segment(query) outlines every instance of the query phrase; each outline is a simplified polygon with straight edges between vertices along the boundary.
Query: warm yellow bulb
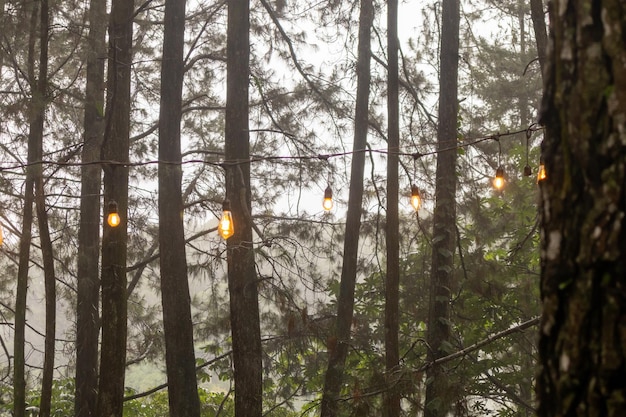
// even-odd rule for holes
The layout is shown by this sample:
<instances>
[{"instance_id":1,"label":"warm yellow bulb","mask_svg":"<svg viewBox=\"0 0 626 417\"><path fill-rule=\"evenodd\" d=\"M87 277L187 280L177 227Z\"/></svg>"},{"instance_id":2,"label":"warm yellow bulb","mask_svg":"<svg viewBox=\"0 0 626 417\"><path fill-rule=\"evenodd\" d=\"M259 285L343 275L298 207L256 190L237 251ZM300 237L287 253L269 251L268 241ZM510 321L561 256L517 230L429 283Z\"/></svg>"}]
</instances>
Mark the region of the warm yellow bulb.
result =
<instances>
[{"instance_id":1,"label":"warm yellow bulb","mask_svg":"<svg viewBox=\"0 0 626 417\"><path fill-rule=\"evenodd\" d=\"M323 208L325 211L329 211L333 208L332 191L330 187L329 185L325 190L323 204Z\"/></svg>"},{"instance_id":2,"label":"warm yellow bulb","mask_svg":"<svg viewBox=\"0 0 626 417\"><path fill-rule=\"evenodd\" d=\"M504 171L502 167L500 167L496 170L496 174L495 177L493 181L493 185L497 190L501 190L504 186L505 184L504 175Z\"/></svg>"},{"instance_id":3,"label":"warm yellow bulb","mask_svg":"<svg viewBox=\"0 0 626 417\"><path fill-rule=\"evenodd\" d=\"M539 167L537 179L537 183L538 182L545 180L547 177L546 169L544 164L541 164Z\"/></svg>"},{"instance_id":4,"label":"warm yellow bulb","mask_svg":"<svg viewBox=\"0 0 626 417\"><path fill-rule=\"evenodd\" d=\"M421 206L421 198L418 187L414 185L412 187L411 200L411 204L415 211L418 211Z\"/></svg>"},{"instance_id":5,"label":"warm yellow bulb","mask_svg":"<svg viewBox=\"0 0 626 417\"><path fill-rule=\"evenodd\" d=\"M0 227L0 246L2 246L3 242L3 230L1 226Z\"/></svg>"},{"instance_id":6,"label":"warm yellow bulb","mask_svg":"<svg viewBox=\"0 0 626 417\"><path fill-rule=\"evenodd\" d=\"M121 221L121 219L118 212L118 206L116 202L112 200L113 201L110 201L108 205L108 209L107 222L110 227L116 227L120 225Z\"/></svg>"},{"instance_id":7,"label":"warm yellow bulb","mask_svg":"<svg viewBox=\"0 0 626 417\"><path fill-rule=\"evenodd\" d=\"M223 239L227 239L234 234L234 227L233 223L232 214L230 210L224 210L221 217L219 222L218 229L220 235Z\"/></svg>"},{"instance_id":8,"label":"warm yellow bulb","mask_svg":"<svg viewBox=\"0 0 626 417\"><path fill-rule=\"evenodd\" d=\"M120 225L121 220L119 214L116 212L112 212L111 214L110 212L107 218L107 223L112 227L116 227Z\"/></svg>"}]
</instances>

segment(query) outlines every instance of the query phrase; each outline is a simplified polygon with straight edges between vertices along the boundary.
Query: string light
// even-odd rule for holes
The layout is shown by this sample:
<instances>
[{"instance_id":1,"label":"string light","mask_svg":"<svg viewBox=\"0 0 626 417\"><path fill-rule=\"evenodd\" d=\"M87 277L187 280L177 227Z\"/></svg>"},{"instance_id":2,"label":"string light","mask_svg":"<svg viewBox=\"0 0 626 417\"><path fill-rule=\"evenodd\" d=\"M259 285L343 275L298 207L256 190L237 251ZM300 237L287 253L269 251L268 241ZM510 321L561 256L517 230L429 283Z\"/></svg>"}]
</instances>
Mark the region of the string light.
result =
<instances>
[{"instance_id":1,"label":"string light","mask_svg":"<svg viewBox=\"0 0 626 417\"><path fill-rule=\"evenodd\" d=\"M116 227L120 225L121 221L118 211L118 207L117 203L113 200L111 200L108 205L108 211L107 222L110 227Z\"/></svg>"},{"instance_id":2,"label":"string light","mask_svg":"<svg viewBox=\"0 0 626 417\"><path fill-rule=\"evenodd\" d=\"M327 160L331 158L349 156L357 153L366 152L382 154L395 154L408 157L419 158L457 149L467 148L489 140L496 140L506 136L513 137L518 134L532 132L544 129L534 124L525 129L486 136L470 138L463 138L463 143L449 147L421 153L395 152L390 152L386 149L365 149L327 154L287 156L258 156L254 155L247 159L224 161L219 159L225 157L223 152L196 150L188 152L184 155L199 154L211 155L217 159L213 161L206 159L190 159L179 162L153 160L130 162L124 162L108 160L102 160L86 162L70 162L67 157L62 157L57 160L43 160L26 163L12 164L5 162L0 162L0 172L25 168L36 165L43 165L67 167L76 167L94 165L100 165L134 167L161 164L179 165L198 164L217 166L221 167L241 165L259 162L269 162L287 160L312 160L316 159Z\"/></svg>"},{"instance_id":3,"label":"string light","mask_svg":"<svg viewBox=\"0 0 626 417\"><path fill-rule=\"evenodd\" d=\"M180 162L175 162L155 160L131 162L125 162L104 160L85 162L75 162L69 161L71 155L55 160L41 160L27 163L11 164L0 161L0 172L25 168L35 165L42 165L75 167L93 165L100 165L134 167L145 166L155 164L169 164L176 165L199 164L223 167L250 164L255 162L296 161L301 161L317 159L327 161L331 158L347 156L362 152L385 154L396 154L400 156L409 156L413 158L415 171L416 161L422 157L436 155L443 152L470 147L488 140L497 140L499 147L498 163L500 164L502 150L499 138L507 136L513 137L521 133L526 133L527 143L527 163L524 169L524 176L532 176L532 170L528 164L529 140L533 132L544 129L542 127L532 123L528 128L494 135L470 138L464 138L462 143L446 148L423 152L391 152L387 150L370 148L358 150L326 154L287 156L262 156L252 155L250 158L226 161L218 160L224 156L223 152L196 150L190 151L184 155L196 154L210 155L217 160L213 161L207 158L184 160ZM235 233L229 201L225 199L222 217L218 227L220 235L226 240ZM115 201L110 201L107 222L112 227L120 226L121 222ZM329 184L324 193L323 207L325 211L331 211L334 205L331 188ZM421 206L422 200L418 187L412 184L411 204L417 211ZM492 185L499 190L503 188L505 184L503 167L499 165ZM541 162L537 178L538 182L545 180L547 176L545 166ZM0 227L0 246L2 243L2 231Z\"/></svg>"},{"instance_id":4,"label":"string light","mask_svg":"<svg viewBox=\"0 0 626 417\"><path fill-rule=\"evenodd\" d=\"M527 177L532 175L532 168L528 165L527 165L524 167L523 174L526 178Z\"/></svg>"},{"instance_id":5,"label":"string light","mask_svg":"<svg viewBox=\"0 0 626 417\"><path fill-rule=\"evenodd\" d=\"M416 185L412 185L411 190L411 196L410 201L412 206L415 210L417 212L421 206L422 201L419 189Z\"/></svg>"},{"instance_id":6,"label":"string light","mask_svg":"<svg viewBox=\"0 0 626 417\"><path fill-rule=\"evenodd\" d=\"M527 177L532 175L532 169L529 164L530 144L530 139L532 135L532 133L531 129L532 125L527 129L526 134L526 164L523 170L523 174L526 178Z\"/></svg>"},{"instance_id":7,"label":"string light","mask_svg":"<svg viewBox=\"0 0 626 417\"><path fill-rule=\"evenodd\" d=\"M223 210L222 215L220 219L218 227L218 231L221 237L226 240L231 237L234 233L234 225L232 217L231 209L229 200L225 199L223 203Z\"/></svg>"},{"instance_id":8,"label":"string light","mask_svg":"<svg viewBox=\"0 0 626 417\"><path fill-rule=\"evenodd\" d=\"M0 226L0 246L2 246L3 242L3 230L1 224Z\"/></svg>"},{"instance_id":9,"label":"string light","mask_svg":"<svg viewBox=\"0 0 626 417\"><path fill-rule=\"evenodd\" d=\"M504 170L502 166L501 166L496 169L496 173L494 178L493 181L493 185L497 190L501 190L504 186L505 185L504 174Z\"/></svg>"},{"instance_id":10,"label":"string light","mask_svg":"<svg viewBox=\"0 0 626 417\"><path fill-rule=\"evenodd\" d=\"M332 190L329 184L325 190L324 195L323 204L323 209L328 212L329 211L333 208Z\"/></svg>"}]
</instances>

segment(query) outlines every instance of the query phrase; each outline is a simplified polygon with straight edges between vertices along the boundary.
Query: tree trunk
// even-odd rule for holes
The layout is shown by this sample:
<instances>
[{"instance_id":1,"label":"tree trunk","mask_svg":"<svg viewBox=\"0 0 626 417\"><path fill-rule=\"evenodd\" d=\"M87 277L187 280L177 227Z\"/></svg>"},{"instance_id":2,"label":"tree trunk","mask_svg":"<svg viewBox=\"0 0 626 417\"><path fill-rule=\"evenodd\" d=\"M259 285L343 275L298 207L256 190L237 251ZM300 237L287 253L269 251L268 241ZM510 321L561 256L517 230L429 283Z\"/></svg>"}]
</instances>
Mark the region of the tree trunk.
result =
<instances>
[{"instance_id":1,"label":"tree trunk","mask_svg":"<svg viewBox=\"0 0 626 417\"><path fill-rule=\"evenodd\" d=\"M126 264L127 250L128 174L130 110L130 97L132 30L134 2L125 0L113 0L109 26L109 62L108 67L106 123L102 149L102 160L112 162L103 166L104 176L104 201L107 211L111 203L116 203L121 221L117 227L111 227L104 221L102 237L102 339L100 359L99 387L96 416L101 417L122 417L124 390L127 328Z\"/></svg>"},{"instance_id":2,"label":"tree trunk","mask_svg":"<svg viewBox=\"0 0 626 417\"><path fill-rule=\"evenodd\" d=\"M398 4L397 0L389 0L387 4L388 10L387 23L388 31L387 35L388 49L388 145L387 186L386 243L387 260L385 290L385 344L387 381L388 386L384 396L383 416L388 417L400 417L400 396L397 385L397 375L400 358L398 335L399 331L399 277L400 273L399 262L399 218L398 209L399 187L398 169L399 163L399 111L398 38L397 30Z\"/></svg>"},{"instance_id":3,"label":"tree trunk","mask_svg":"<svg viewBox=\"0 0 626 417\"><path fill-rule=\"evenodd\" d=\"M99 266L101 167L91 163L99 159L102 144L104 97L104 59L106 52L106 0L91 0L89 12L90 29L87 40L89 47L87 59L84 120L84 135L82 153L81 180L80 221L78 236L77 275L77 297L75 403L75 417L91 417L95 415L98 380L99 299L100 295Z\"/></svg>"},{"instance_id":4,"label":"tree trunk","mask_svg":"<svg viewBox=\"0 0 626 417\"><path fill-rule=\"evenodd\" d=\"M539 352L540 367L536 387L539 402L538 413L540 417L565 416L622 416L626 407L626 357L624 349L626 342L626 287L624 279L626 275L626 199L626 150L624 146L626 127L626 84L624 30L626 11L621 0L577 1L554 0L550 7L551 33L542 118L546 131L542 152L548 176L541 184L541 295L543 310L540 329Z\"/></svg>"},{"instance_id":5,"label":"tree trunk","mask_svg":"<svg viewBox=\"0 0 626 417\"><path fill-rule=\"evenodd\" d=\"M364 168L369 115L370 68L371 50L370 42L371 28L374 16L374 8L371 0L361 0L358 53L357 64L357 94L355 112L355 127L349 195L344 244L344 252L339 293L337 303L337 313L335 326L331 335L327 341L329 360L325 376L324 388L321 404L321 417L332 417L338 414L338 401L340 394L346 359L351 336L350 332L354 313L354 297L358 258L359 231L361 223Z\"/></svg>"},{"instance_id":6,"label":"tree trunk","mask_svg":"<svg viewBox=\"0 0 626 417\"><path fill-rule=\"evenodd\" d=\"M235 233L227 241L228 282L230 298L230 315L233 350L235 396L235 415L239 417L260 417L262 413L262 357L257 282L252 241L253 237L252 231L248 117L249 106L248 97L249 75L249 0L230 0L228 5L227 52L227 99L225 125L226 193L231 205Z\"/></svg>"},{"instance_id":7,"label":"tree trunk","mask_svg":"<svg viewBox=\"0 0 626 417\"><path fill-rule=\"evenodd\" d=\"M45 328L44 357L41 386L40 409L39 417L50 417L55 353L56 319L56 280L54 268L54 258L48 223L46 208L42 165L38 163L35 167L35 188L36 206L44 272L45 302ZM49 13L48 0L41 0L40 11L40 24L39 28L40 50L38 90L45 103L42 109L42 121L45 114L45 105L47 85ZM43 160L43 127L41 128L38 139L36 160Z\"/></svg>"},{"instance_id":8,"label":"tree trunk","mask_svg":"<svg viewBox=\"0 0 626 417\"><path fill-rule=\"evenodd\" d=\"M544 13L543 0L530 0L531 14L537 49L538 54L538 58L542 72L546 69L547 45L548 40Z\"/></svg>"},{"instance_id":9,"label":"tree trunk","mask_svg":"<svg viewBox=\"0 0 626 417\"><path fill-rule=\"evenodd\" d=\"M28 275L30 259L30 249L32 234L34 191L35 180L41 170L41 165L32 164L36 161L41 160L46 99L47 77L47 59L48 17L47 0L42 0L40 7L30 4L30 28L28 54L28 74L31 93L31 99L29 109L28 165L26 175L24 198L24 209L18 266L15 315L14 360L14 404L13 413L15 417L23 417L25 413L25 396L26 392L25 369L25 336L28 282ZM40 42L38 70L39 74L35 75L35 51L37 38Z\"/></svg>"},{"instance_id":10,"label":"tree trunk","mask_svg":"<svg viewBox=\"0 0 626 417\"><path fill-rule=\"evenodd\" d=\"M442 11L442 34L440 58L440 86L437 165L436 172L436 199L433 220L433 236L431 281L427 338L429 348L428 358L431 362L452 352L446 348L450 342L450 307L451 297L450 290L453 286L454 272L454 259L456 232L456 160L458 99L457 98L458 80L459 22L460 16L458 0L443 0ZM455 399L448 382L448 377L440 364L428 368L426 378L427 380L424 417L444 417Z\"/></svg>"},{"instance_id":11,"label":"tree trunk","mask_svg":"<svg viewBox=\"0 0 626 417\"><path fill-rule=\"evenodd\" d=\"M182 178L180 133L183 74L183 58L185 19L185 0L166 0L165 5L165 19L161 76L161 94L159 128L159 234L160 256L161 290L165 339L168 387L169 415L173 417L200 417L200 405L197 388L191 307L188 282L183 221L183 199L181 189Z\"/></svg>"},{"instance_id":12,"label":"tree trunk","mask_svg":"<svg viewBox=\"0 0 626 417\"><path fill-rule=\"evenodd\" d=\"M4 25L5 11L5 0L0 0L0 32L5 33L6 26ZM4 67L4 51L0 50L0 73L2 70L3 65Z\"/></svg>"},{"instance_id":13,"label":"tree trunk","mask_svg":"<svg viewBox=\"0 0 626 417\"><path fill-rule=\"evenodd\" d=\"M53 383L55 356L56 314L56 279L54 267L54 254L49 230L44 189L44 184L41 166L39 166L35 186L36 206L40 239L44 270L45 304L46 317L45 318L45 332L44 355L42 378L41 387L40 408L39 417L50 417L51 413L51 406Z\"/></svg>"}]
</instances>

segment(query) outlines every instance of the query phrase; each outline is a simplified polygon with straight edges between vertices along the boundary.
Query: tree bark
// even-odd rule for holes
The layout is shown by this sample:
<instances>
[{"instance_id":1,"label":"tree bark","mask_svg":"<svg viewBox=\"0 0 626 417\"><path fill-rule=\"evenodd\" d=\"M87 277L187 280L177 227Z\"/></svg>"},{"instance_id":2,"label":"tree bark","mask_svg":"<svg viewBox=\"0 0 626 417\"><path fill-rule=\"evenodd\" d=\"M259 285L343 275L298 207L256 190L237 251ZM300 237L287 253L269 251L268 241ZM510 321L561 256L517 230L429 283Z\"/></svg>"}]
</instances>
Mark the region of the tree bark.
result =
<instances>
[{"instance_id":1,"label":"tree bark","mask_svg":"<svg viewBox=\"0 0 626 417\"><path fill-rule=\"evenodd\" d=\"M130 112L130 88L132 53L132 22L135 2L124 0L113 0L111 9L109 28L109 62L108 67L106 123L102 149L102 160L112 162L103 166L104 202L107 209L111 203L116 202L121 221L117 227L111 227L104 221L102 237L102 261L101 269L102 291L102 339L100 359L99 386L96 411L97 417L122 417L124 390L127 328L126 266L127 250L128 176Z\"/></svg>"},{"instance_id":2,"label":"tree bark","mask_svg":"<svg viewBox=\"0 0 626 417\"><path fill-rule=\"evenodd\" d=\"M354 140L349 194L344 245L344 252L339 293L337 303L337 313L335 326L327 342L329 359L325 377L321 408L321 417L333 417L338 415L338 405L347 354L351 336L350 332L354 313L354 295L357 272L359 233L361 222L365 155L369 116L370 68L371 50L370 41L372 24L374 16L374 8L371 0L362 0L360 10L358 56L357 61L357 94L355 112Z\"/></svg>"},{"instance_id":3,"label":"tree bark","mask_svg":"<svg viewBox=\"0 0 626 417\"><path fill-rule=\"evenodd\" d=\"M182 175L181 136L180 130L182 101L184 32L185 28L185 0L166 0L165 5L165 20L163 44L163 56L161 72L161 94L159 128L159 233L161 288L165 340L168 387L169 415L173 417L200 417L200 405L197 388L191 305L188 282L183 219L183 200L181 188Z\"/></svg>"},{"instance_id":4,"label":"tree bark","mask_svg":"<svg viewBox=\"0 0 626 417\"><path fill-rule=\"evenodd\" d=\"M397 32L398 6L397 0L389 0L387 4L388 12L387 20L388 78L388 154L387 177L387 211L385 228L387 260L385 288L385 356L388 388L384 396L383 416L388 417L400 417L400 396L397 385L397 376L400 358L398 335L399 331L399 278L400 274L399 237L399 215L398 211L399 183L398 173L400 144L399 127L399 109L398 36Z\"/></svg>"},{"instance_id":5,"label":"tree bark","mask_svg":"<svg viewBox=\"0 0 626 417\"><path fill-rule=\"evenodd\" d=\"M428 355L429 363L450 353L449 348L451 331L450 326L450 311L451 293L454 277L454 257L456 237L456 161L458 98L458 79L459 26L460 14L458 0L443 0L442 11L442 34L440 58L440 85L437 164L436 173L436 199L433 220L433 236L431 281L427 338L429 348ZM455 400L445 371L441 365L435 365L428 369L427 376L424 417L444 417Z\"/></svg>"},{"instance_id":6,"label":"tree bark","mask_svg":"<svg viewBox=\"0 0 626 417\"><path fill-rule=\"evenodd\" d=\"M626 356L624 350L626 343L626 258L625 253L626 185L626 84L624 30L626 11L621 0L577 1L554 0L550 6L550 43L542 117L546 130L542 152L548 176L541 184L541 296L543 311L540 327L539 354L540 367L536 387L539 404L537 416L621 416L626 408Z\"/></svg>"},{"instance_id":7,"label":"tree bark","mask_svg":"<svg viewBox=\"0 0 626 417\"><path fill-rule=\"evenodd\" d=\"M249 39L249 0L229 0L228 6L227 51L227 98L225 118L225 144L226 196L230 200L235 232L227 241L228 282L230 298L230 316L232 337L235 393L235 415L239 417L260 417L262 413L262 350L261 345L257 282L254 259L251 208L249 126L248 114L249 110L249 56L250 52Z\"/></svg>"},{"instance_id":8,"label":"tree bark","mask_svg":"<svg viewBox=\"0 0 626 417\"><path fill-rule=\"evenodd\" d=\"M89 12L90 27L87 41L89 48L87 60L84 119L84 135L82 153L80 215L80 225L78 235L77 274L78 278L77 289L75 403L75 417L91 417L95 415L98 386L98 372L99 303L100 291L99 262L100 240L100 219L101 169L99 165L91 164L99 159L104 125L103 113L104 107L104 58L106 54L106 0L91 0Z\"/></svg>"}]
</instances>

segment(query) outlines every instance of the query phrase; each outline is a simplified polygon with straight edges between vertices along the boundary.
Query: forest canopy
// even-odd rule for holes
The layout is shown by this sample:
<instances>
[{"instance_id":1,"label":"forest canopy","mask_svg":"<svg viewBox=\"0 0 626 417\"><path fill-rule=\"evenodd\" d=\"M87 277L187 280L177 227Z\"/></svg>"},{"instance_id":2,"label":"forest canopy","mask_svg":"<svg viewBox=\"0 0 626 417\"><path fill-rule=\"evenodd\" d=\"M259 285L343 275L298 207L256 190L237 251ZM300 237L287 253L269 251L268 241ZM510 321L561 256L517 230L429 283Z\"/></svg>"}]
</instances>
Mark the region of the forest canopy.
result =
<instances>
[{"instance_id":1,"label":"forest canopy","mask_svg":"<svg viewBox=\"0 0 626 417\"><path fill-rule=\"evenodd\" d=\"M29 1L0 1L0 220L1 232L0 414L100 416L330 416L334 415L525 416L533 415L540 272L538 186L544 128L538 124L547 19L541 2L499 1L387 2L247 0ZM430 333L437 325L445 330L442 337ZM333 199L330 210L323 207L323 198ZM453 208L448 217L439 217L444 207ZM444 312L431 311L436 303L446 307Z\"/></svg>"}]
</instances>

